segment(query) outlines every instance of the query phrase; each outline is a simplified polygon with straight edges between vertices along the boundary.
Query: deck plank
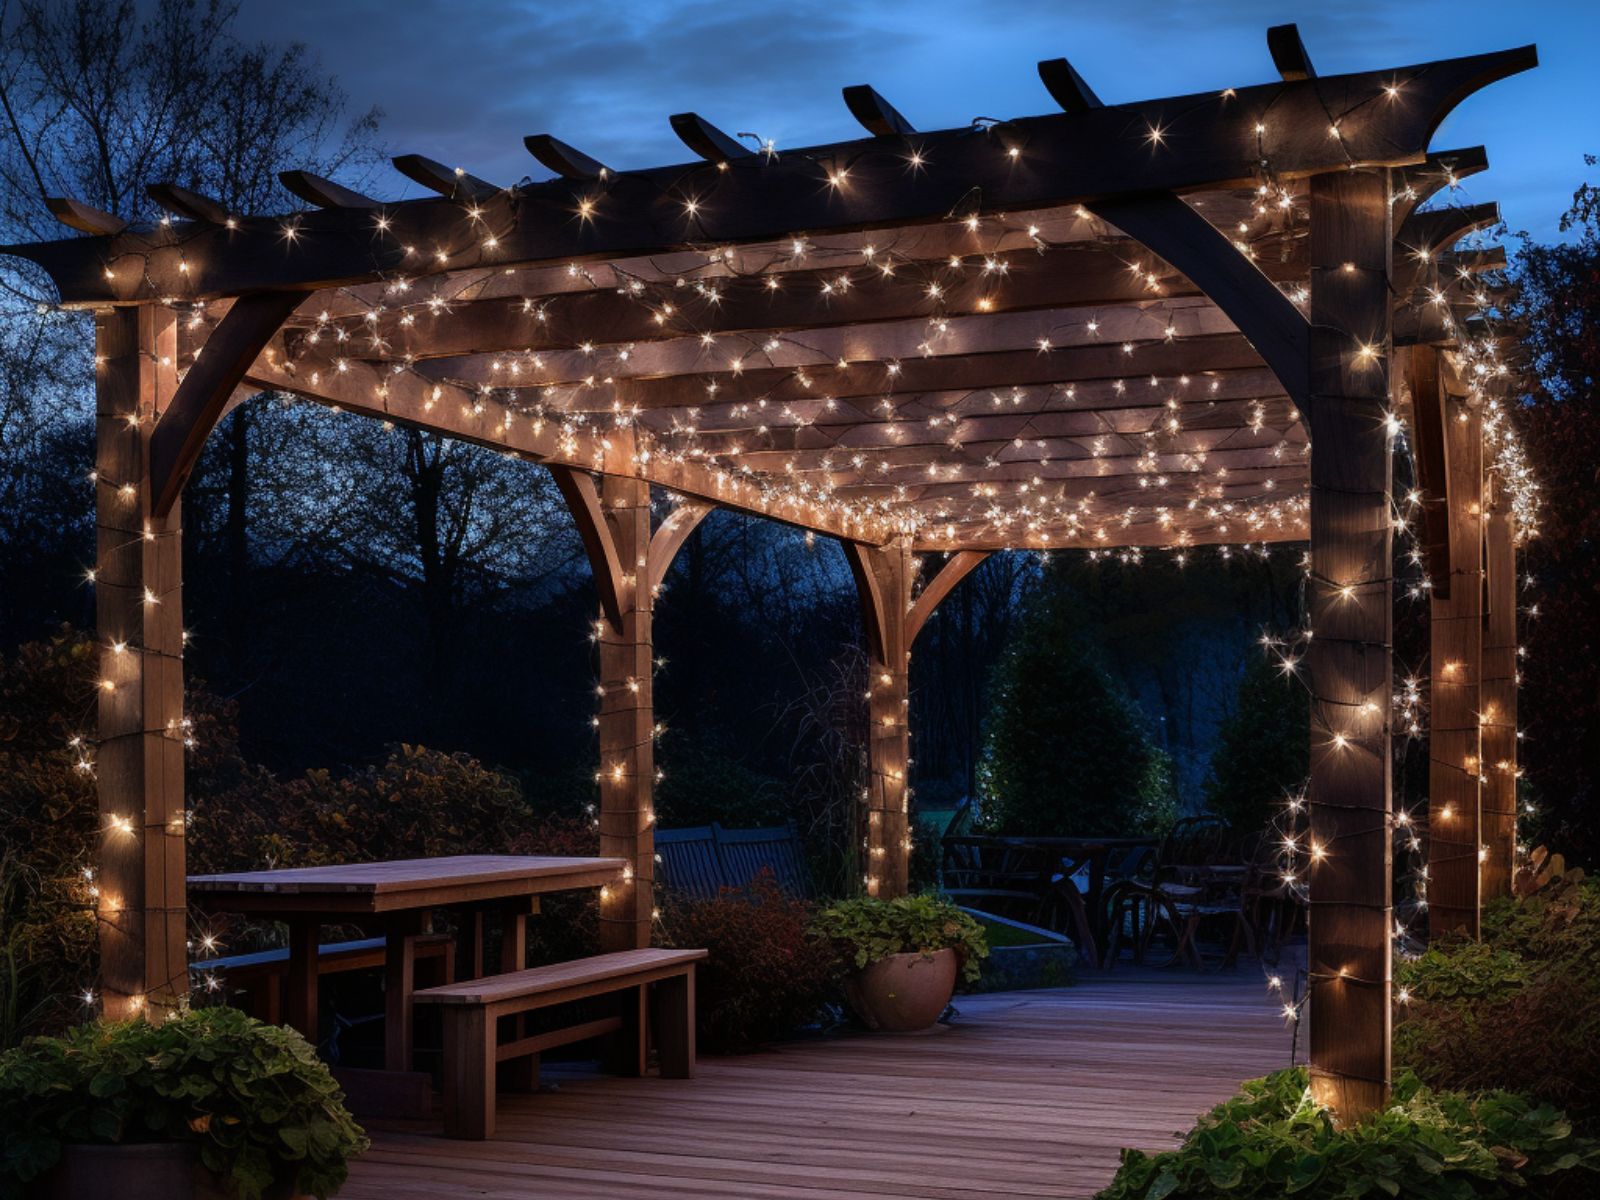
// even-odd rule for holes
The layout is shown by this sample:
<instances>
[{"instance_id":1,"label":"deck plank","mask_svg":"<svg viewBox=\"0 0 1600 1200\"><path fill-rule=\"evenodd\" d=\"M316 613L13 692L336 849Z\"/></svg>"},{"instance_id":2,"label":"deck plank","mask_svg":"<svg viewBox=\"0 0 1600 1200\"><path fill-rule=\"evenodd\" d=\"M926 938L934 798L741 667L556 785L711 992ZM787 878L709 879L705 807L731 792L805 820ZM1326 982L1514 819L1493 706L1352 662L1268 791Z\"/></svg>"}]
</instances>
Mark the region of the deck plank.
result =
<instances>
[{"instance_id":1,"label":"deck plank","mask_svg":"<svg viewBox=\"0 0 1600 1200\"><path fill-rule=\"evenodd\" d=\"M500 1097L498 1135L487 1143L449 1141L430 1124L390 1122L372 1130L373 1148L353 1166L342 1200L390 1200L525 1197L626 1200L648 1197L848 1200L889 1197L964 1200L995 1196L1087 1198L1112 1177L1122 1145L1162 1149L1203 1110L1231 1093L1239 1081L1289 1064L1290 1038L1254 971L1219 976L1129 971L1090 976L1079 987L959 998L960 1019L946 1030L923 1036L846 1036L790 1043L750 1056L702 1059L696 1080L629 1079L552 1071L558 1091Z\"/></svg>"}]
</instances>

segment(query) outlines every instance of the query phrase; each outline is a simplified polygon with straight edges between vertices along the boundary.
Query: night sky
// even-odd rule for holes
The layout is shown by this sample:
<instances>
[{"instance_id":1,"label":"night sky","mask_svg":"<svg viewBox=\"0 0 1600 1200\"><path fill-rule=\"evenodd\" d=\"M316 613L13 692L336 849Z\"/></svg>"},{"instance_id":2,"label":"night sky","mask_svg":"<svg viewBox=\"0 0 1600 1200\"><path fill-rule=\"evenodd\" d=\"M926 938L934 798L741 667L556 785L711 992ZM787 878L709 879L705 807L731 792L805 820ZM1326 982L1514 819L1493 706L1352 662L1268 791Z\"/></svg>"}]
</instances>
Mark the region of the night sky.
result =
<instances>
[{"instance_id":1,"label":"night sky","mask_svg":"<svg viewBox=\"0 0 1600 1200\"><path fill-rule=\"evenodd\" d=\"M1600 71L1600 4L1594 0L1488 3L1477 0L1324 0L1317 4L1205 0L977 3L948 0L622 3L590 0L243 0L239 31L248 38L306 41L349 94L353 111L378 105L389 151L422 153L502 184L548 175L521 147L522 134L548 131L621 170L684 161L687 153L668 128L667 115L691 108L731 133L748 130L775 139L779 149L861 136L839 96L841 86L870 82L922 130L1056 111L1033 69L1038 59L1065 55L1108 104L1274 80L1263 33L1268 25L1294 19L1320 74L1377 69L1537 42L1542 66L1472 95L1440 128L1433 148L1485 144L1492 170L1466 182L1463 201L1498 199L1510 227L1549 240L1585 171L1583 153L1600 153L1600 111L1593 84ZM371 189L390 198L419 194L417 186L394 174Z\"/></svg>"}]
</instances>

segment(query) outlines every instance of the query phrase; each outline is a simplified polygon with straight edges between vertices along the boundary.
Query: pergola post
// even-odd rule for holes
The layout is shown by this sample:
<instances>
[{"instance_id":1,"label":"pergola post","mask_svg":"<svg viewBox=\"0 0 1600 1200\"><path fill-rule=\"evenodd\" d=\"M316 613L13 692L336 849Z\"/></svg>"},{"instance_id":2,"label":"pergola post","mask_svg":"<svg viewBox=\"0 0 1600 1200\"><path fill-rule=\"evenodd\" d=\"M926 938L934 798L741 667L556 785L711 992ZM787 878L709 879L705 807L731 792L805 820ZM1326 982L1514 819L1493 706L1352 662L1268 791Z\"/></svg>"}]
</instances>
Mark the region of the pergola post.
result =
<instances>
[{"instance_id":1,"label":"pergola post","mask_svg":"<svg viewBox=\"0 0 1600 1200\"><path fill-rule=\"evenodd\" d=\"M604 523L612 538L620 571L616 586L619 620L599 619L600 854L625 858L631 866L631 878L601 891L601 950L644 948L650 945L653 909L654 749L652 598L646 569L650 534L650 488L645 482L610 475L603 477L600 495Z\"/></svg>"},{"instance_id":2,"label":"pergola post","mask_svg":"<svg viewBox=\"0 0 1600 1200\"><path fill-rule=\"evenodd\" d=\"M1482 413L1466 397L1440 392L1446 480L1449 579L1436 580L1430 615L1431 706L1430 717L1428 896L1429 927L1434 936L1459 931L1476 938L1479 930L1482 760L1480 744L1482 703L1480 693L1484 632ZM1417 347L1418 358L1437 358L1438 350ZM1431 373L1435 387L1441 386L1436 361Z\"/></svg>"},{"instance_id":3,"label":"pergola post","mask_svg":"<svg viewBox=\"0 0 1600 1200\"><path fill-rule=\"evenodd\" d=\"M650 484L623 474L604 474L598 489L591 474L553 465L550 470L572 513L585 548L599 595L599 614L594 631L599 647L598 717L600 854L627 860L624 878L600 891L601 948L608 951L649 947L654 916L654 741L657 729L653 705L653 598L679 548L714 506L700 502L681 503L652 534ZM631 429L615 429L607 435L607 465L623 472L635 450Z\"/></svg>"},{"instance_id":4,"label":"pergola post","mask_svg":"<svg viewBox=\"0 0 1600 1200\"><path fill-rule=\"evenodd\" d=\"M1480 876L1480 898L1484 900L1510 895L1515 862L1518 764L1517 715L1518 656L1517 643L1517 583L1515 553L1515 520L1508 495L1497 485L1484 523L1488 598L1483 637L1481 704L1481 755L1485 780L1481 794L1481 837L1486 851Z\"/></svg>"},{"instance_id":5,"label":"pergola post","mask_svg":"<svg viewBox=\"0 0 1600 1200\"><path fill-rule=\"evenodd\" d=\"M102 829L97 882L101 997L104 1015L114 1020L143 1013L154 1019L176 1009L187 996L183 679L182 670L181 526L177 504L156 518L150 460L151 433L175 388L176 320L165 307L148 305L96 313L96 602L101 668L95 765Z\"/></svg>"},{"instance_id":6,"label":"pergola post","mask_svg":"<svg viewBox=\"0 0 1600 1200\"><path fill-rule=\"evenodd\" d=\"M910 538L901 537L881 547L846 541L844 547L856 581L863 614L868 654L868 777L864 793L862 882L866 895L887 898L905 895L909 885L909 776L910 754L909 713L909 643L906 618L912 607L913 556Z\"/></svg>"},{"instance_id":7,"label":"pergola post","mask_svg":"<svg viewBox=\"0 0 1600 1200\"><path fill-rule=\"evenodd\" d=\"M1307 599L1313 635L1307 655L1312 694L1309 802L1310 906L1308 949L1309 1053L1313 1097L1347 1122L1384 1106L1390 1085L1392 865L1390 811L1392 457L1389 389L1392 221L1389 171L1365 169L1315 175L1310 182L1310 294L1311 568Z\"/></svg>"},{"instance_id":8,"label":"pergola post","mask_svg":"<svg viewBox=\"0 0 1600 1200\"><path fill-rule=\"evenodd\" d=\"M866 894L887 899L905 895L909 888L909 866L912 843L909 820L910 786L909 674L911 645L941 600L988 555L984 552L966 551L953 555L914 598L913 591L920 564L909 538L901 537L881 547L846 541L846 554L856 580L868 645L868 779L864 797L863 884Z\"/></svg>"}]
</instances>

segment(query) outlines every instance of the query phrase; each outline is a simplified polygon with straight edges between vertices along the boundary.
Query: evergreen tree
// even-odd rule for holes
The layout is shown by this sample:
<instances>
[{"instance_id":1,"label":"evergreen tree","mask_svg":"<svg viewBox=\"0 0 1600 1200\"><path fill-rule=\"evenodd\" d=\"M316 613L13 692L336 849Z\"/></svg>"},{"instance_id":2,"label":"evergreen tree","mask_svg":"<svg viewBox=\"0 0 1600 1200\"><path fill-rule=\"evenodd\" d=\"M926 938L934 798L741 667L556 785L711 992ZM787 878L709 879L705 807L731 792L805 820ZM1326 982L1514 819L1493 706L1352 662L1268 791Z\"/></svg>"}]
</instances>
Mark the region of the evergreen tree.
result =
<instances>
[{"instance_id":1,"label":"evergreen tree","mask_svg":"<svg viewBox=\"0 0 1600 1200\"><path fill-rule=\"evenodd\" d=\"M1284 675L1267 656L1257 653L1245 661L1240 674L1236 704L1220 730L1206 786L1205 801L1209 811L1228 820L1240 832L1264 828L1285 794L1300 789L1309 771L1309 696L1301 681Z\"/></svg>"},{"instance_id":2,"label":"evergreen tree","mask_svg":"<svg viewBox=\"0 0 1600 1200\"><path fill-rule=\"evenodd\" d=\"M1157 832L1175 817L1176 805L1169 760L1152 740L1137 704L1083 643L1074 605L1059 592L1038 593L1021 629L998 666L993 684L990 719L980 777L983 827L999 834L1044 836L1119 836Z\"/></svg>"}]
</instances>

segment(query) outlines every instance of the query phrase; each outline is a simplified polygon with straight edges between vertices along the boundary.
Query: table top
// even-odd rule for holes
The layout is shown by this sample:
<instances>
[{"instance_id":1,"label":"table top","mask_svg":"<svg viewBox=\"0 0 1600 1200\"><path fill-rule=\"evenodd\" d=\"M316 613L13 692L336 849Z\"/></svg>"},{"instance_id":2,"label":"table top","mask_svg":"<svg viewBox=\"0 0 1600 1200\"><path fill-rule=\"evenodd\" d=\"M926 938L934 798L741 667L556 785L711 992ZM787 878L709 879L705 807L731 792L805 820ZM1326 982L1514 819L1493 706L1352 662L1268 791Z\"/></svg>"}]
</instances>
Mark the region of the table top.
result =
<instances>
[{"instance_id":1,"label":"table top","mask_svg":"<svg viewBox=\"0 0 1600 1200\"><path fill-rule=\"evenodd\" d=\"M191 876L187 879L190 898L213 908L236 912L377 913L485 901L603 885L617 881L627 864L623 858L498 855L466 855Z\"/></svg>"}]
</instances>

